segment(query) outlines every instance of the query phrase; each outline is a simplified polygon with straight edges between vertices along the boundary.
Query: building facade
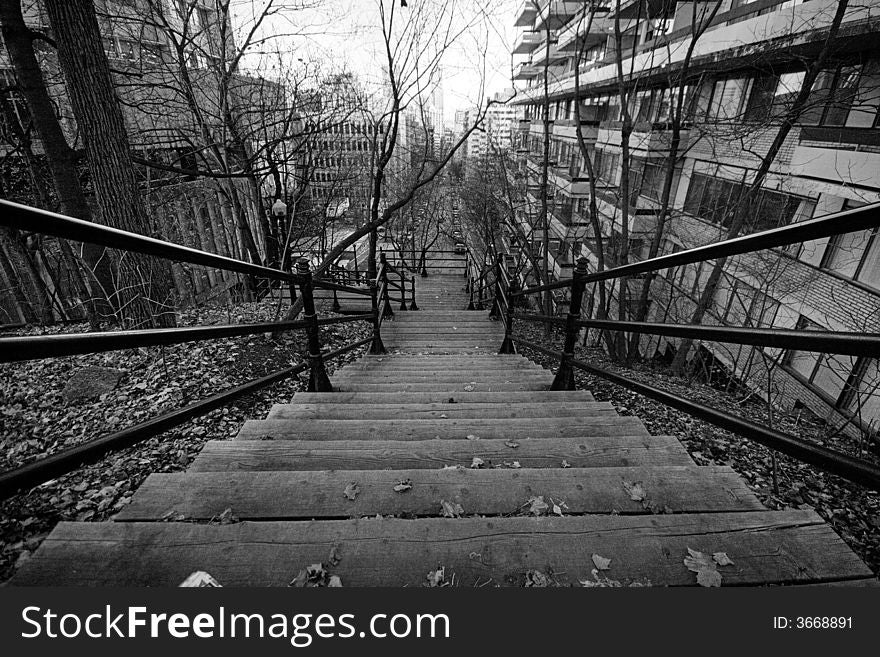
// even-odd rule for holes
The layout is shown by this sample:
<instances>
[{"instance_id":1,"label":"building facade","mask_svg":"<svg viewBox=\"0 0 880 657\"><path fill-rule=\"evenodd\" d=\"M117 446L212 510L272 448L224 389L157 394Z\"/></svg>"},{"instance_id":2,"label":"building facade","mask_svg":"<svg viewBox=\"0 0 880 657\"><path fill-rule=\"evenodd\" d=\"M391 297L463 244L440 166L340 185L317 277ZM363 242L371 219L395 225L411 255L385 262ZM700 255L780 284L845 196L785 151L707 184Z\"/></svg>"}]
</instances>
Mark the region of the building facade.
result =
<instances>
[{"instance_id":1,"label":"building facade","mask_svg":"<svg viewBox=\"0 0 880 657\"><path fill-rule=\"evenodd\" d=\"M832 39L831 32L839 4L831 0L722 0L718 2L654 2L650 0L578 2L526 0L514 20L523 29L513 50L520 58L514 76L524 86L516 101L526 111L514 141L515 176L525 182L521 223L531 242L515 248L549 249L555 279L571 275L572 262L583 255L595 269L597 246L589 224L590 200L596 200L603 247L632 261L647 257L656 238L659 255L726 239L742 202L750 203L740 235L880 201L880 60L876 45L880 36L880 2L847 6ZM703 322L727 325L874 332L880 330L880 236L875 229L729 259ZM841 431L880 426L880 373L877 359L705 343L695 352L710 356L766 397L786 408L804 404ZM663 271L651 282L647 321L689 322L711 270L710 262ZM549 135L548 180L550 243L543 245L534 223L542 196L545 132ZM641 343L642 356L669 355L680 345L676 339L645 337ZM821 56L826 59L810 89L803 84L809 66ZM578 139L582 138L594 174L591 181ZM629 281L628 297L636 296L643 280ZM773 371L774 390L766 391L767 371ZM760 171L763 178L759 189L748 191ZM613 299L620 291L607 286Z\"/></svg>"}]
</instances>

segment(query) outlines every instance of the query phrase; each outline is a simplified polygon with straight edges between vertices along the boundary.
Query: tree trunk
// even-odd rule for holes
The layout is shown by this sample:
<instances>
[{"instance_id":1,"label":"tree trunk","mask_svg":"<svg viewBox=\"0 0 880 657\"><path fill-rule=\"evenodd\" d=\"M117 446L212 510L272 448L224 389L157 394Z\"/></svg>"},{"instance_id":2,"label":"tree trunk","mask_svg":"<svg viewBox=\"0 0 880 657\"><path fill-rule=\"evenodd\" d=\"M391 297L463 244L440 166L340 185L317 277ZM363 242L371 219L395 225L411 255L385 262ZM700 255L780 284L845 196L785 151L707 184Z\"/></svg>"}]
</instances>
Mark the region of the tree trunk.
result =
<instances>
[{"instance_id":1,"label":"tree trunk","mask_svg":"<svg viewBox=\"0 0 880 657\"><path fill-rule=\"evenodd\" d=\"M87 202L77 173L78 156L69 146L54 111L33 47L33 34L24 23L20 2L0 2L0 27L18 85L18 90L26 101L32 122L40 138L61 210L63 214L85 220L92 220L91 210ZM85 262L98 283L87 290L78 290L87 306L90 322L95 326L99 312L109 312L106 294L112 294L113 277L103 247L84 243L82 252ZM66 261L73 251L68 247L64 252ZM75 262L66 262L73 274Z\"/></svg>"},{"instance_id":2,"label":"tree trunk","mask_svg":"<svg viewBox=\"0 0 880 657\"><path fill-rule=\"evenodd\" d=\"M71 105L83 139L97 204L104 223L120 229L143 234L151 234L149 221L138 186L122 113L114 89L92 0L43 0L57 44L58 55ZM134 253L123 253L116 256L118 286L113 299L127 326L171 326L175 325L174 304L174 288L170 265L167 261Z\"/></svg>"},{"instance_id":3,"label":"tree trunk","mask_svg":"<svg viewBox=\"0 0 880 657\"><path fill-rule=\"evenodd\" d=\"M38 272L20 234L4 226L0 228L0 248L6 255L0 254L4 261L5 272L13 287L12 291L26 321L30 323L51 324L54 320L50 298L44 282Z\"/></svg>"}]
</instances>

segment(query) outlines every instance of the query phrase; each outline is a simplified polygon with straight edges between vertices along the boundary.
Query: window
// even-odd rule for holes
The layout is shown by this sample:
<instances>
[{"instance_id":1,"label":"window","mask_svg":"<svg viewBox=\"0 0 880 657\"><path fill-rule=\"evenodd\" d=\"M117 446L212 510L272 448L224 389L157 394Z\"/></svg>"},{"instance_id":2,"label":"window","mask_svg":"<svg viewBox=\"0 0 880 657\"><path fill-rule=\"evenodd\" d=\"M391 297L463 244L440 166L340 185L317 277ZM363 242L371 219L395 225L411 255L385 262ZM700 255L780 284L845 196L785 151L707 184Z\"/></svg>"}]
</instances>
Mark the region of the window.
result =
<instances>
[{"instance_id":1,"label":"window","mask_svg":"<svg viewBox=\"0 0 880 657\"><path fill-rule=\"evenodd\" d=\"M712 95L707 114L707 120L723 121L732 119L738 116L749 80L745 78L729 78L716 81L713 88Z\"/></svg>"},{"instance_id":2,"label":"window","mask_svg":"<svg viewBox=\"0 0 880 657\"><path fill-rule=\"evenodd\" d=\"M816 80L811 91L807 106L801 116L801 123L813 125L842 126L846 125L850 111L856 104L861 79L862 65L842 65L835 68L821 71Z\"/></svg>"},{"instance_id":3,"label":"window","mask_svg":"<svg viewBox=\"0 0 880 657\"><path fill-rule=\"evenodd\" d=\"M735 213L747 190L747 186L735 181L714 177L699 173L693 173L683 208L684 211L710 222L730 227L735 216ZM799 197L772 190L760 189L752 199L750 204L752 209L747 214L746 226L749 232L755 232L791 223L798 214L801 207L805 200Z\"/></svg>"},{"instance_id":4,"label":"window","mask_svg":"<svg viewBox=\"0 0 880 657\"><path fill-rule=\"evenodd\" d=\"M744 119L757 122L773 117L782 116L790 109L791 105L801 88L805 74L804 70L778 74L765 75L755 78L752 83Z\"/></svg>"},{"instance_id":5,"label":"window","mask_svg":"<svg viewBox=\"0 0 880 657\"><path fill-rule=\"evenodd\" d=\"M841 400L847 382L855 366L855 358L850 356L844 356L791 349L787 353L784 361L786 366L833 400L835 404ZM796 325L797 330L807 330L824 331L823 327L805 317L801 316Z\"/></svg>"},{"instance_id":6,"label":"window","mask_svg":"<svg viewBox=\"0 0 880 657\"><path fill-rule=\"evenodd\" d=\"M831 270L840 275L859 281L876 288L880 289L880 229L873 228L856 232L837 235L831 238L820 263L820 267ZM863 206L862 202L847 200L843 206L843 210Z\"/></svg>"}]
</instances>

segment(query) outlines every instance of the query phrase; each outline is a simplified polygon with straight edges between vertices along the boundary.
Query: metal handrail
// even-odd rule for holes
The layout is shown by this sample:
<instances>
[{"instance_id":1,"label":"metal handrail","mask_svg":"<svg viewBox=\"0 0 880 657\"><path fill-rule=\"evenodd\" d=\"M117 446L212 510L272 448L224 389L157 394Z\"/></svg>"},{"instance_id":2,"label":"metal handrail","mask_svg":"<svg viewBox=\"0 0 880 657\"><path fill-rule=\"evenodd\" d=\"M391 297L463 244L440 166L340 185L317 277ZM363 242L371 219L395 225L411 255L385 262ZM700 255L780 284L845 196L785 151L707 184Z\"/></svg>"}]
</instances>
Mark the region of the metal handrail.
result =
<instances>
[{"instance_id":1,"label":"metal handrail","mask_svg":"<svg viewBox=\"0 0 880 657\"><path fill-rule=\"evenodd\" d=\"M859 356L880 357L880 333L859 333L793 330L787 329L714 326L702 326L686 324L669 324L607 320L581 319L576 323L581 327L622 331L643 334L659 335L776 348L789 348L794 344L800 350Z\"/></svg>"},{"instance_id":2,"label":"metal handrail","mask_svg":"<svg viewBox=\"0 0 880 657\"><path fill-rule=\"evenodd\" d=\"M302 279L296 274L219 255L131 232L0 199L0 224L28 232L36 232L81 242L87 242L110 248L129 251L200 265L281 281L300 283Z\"/></svg>"},{"instance_id":3,"label":"metal handrail","mask_svg":"<svg viewBox=\"0 0 880 657\"><path fill-rule=\"evenodd\" d=\"M196 341L292 330L306 328L310 323L306 320L291 321L159 329L100 332L92 333L43 335L39 336L17 336L0 338L0 362L11 362L142 347L177 344ZM372 318L371 313L350 316L318 319L317 325L331 325L356 321L366 321Z\"/></svg>"}]
</instances>

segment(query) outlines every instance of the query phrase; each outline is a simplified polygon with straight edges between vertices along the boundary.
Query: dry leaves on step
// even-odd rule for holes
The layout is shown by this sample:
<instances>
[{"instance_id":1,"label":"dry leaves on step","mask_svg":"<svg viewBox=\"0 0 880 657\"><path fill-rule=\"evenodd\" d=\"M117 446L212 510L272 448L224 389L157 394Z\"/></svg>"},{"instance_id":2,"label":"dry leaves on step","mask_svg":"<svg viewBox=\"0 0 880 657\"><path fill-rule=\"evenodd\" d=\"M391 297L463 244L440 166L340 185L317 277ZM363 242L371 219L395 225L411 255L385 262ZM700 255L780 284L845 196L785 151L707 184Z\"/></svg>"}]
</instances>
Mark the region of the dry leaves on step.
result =
<instances>
[{"instance_id":1,"label":"dry leaves on step","mask_svg":"<svg viewBox=\"0 0 880 657\"><path fill-rule=\"evenodd\" d=\"M529 507L529 513L538 516L544 514L549 509L549 505L544 500L543 496L530 497L528 501Z\"/></svg>"},{"instance_id":2,"label":"dry leaves on step","mask_svg":"<svg viewBox=\"0 0 880 657\"><path fill-rule=\"evenodd\" d=\"M475 469L480 469L485 467L484 460L479 457L473 457L472 464L471 462L470 468Z\"/></svg>"},{"instance_id":3,"label":"dry leaves on step","mask_svg":"<svg viewBox=\"0 0 880 657\"><path fill-rule=\"evenodd\" d=\"M474 391L475 387L474 385L468 385L464 386L464 391L465 391L469 392Z\"/></svg>"},{"instance_id":4,"label":"dry leaves on step","mask_svg":"<svg viewBox=\"0 0 880 657\"><path fill-rule=\"evenodd\" d=\"M464 510L459 503L452 503L441 499L441 513L442 517L453 518L458 518L464 514Z\"/></svg>"},{"instance_id":5,"label":"dry leaves on step","mask_svg":"<svg viewBox=\"0 0 880 657\"><path fill-rule=\"evenodd\" d=\"M603 571L610 569L611 559L603 557L597 554L592 554L592 560L597 570Z\"/></svg>"},{"instance_id":6,"label":"dry leaves on step","mask_svg":"<svg viewBox=\"0 0 880 657\"><path fill-rule=\"evenodd\" d=\"M337 566L341 561L340 549L338 545L333 545L329 554L328 561L331 566Z\"/></svg>"},{"instance_id":7,"label":"dry leaves on step","mask_svg":"<svg viewBox=\"0 0 880 657\"><path fill-rule=\"evenodd\" d=\"M646 493L641 482L635 482L635 483L624 480L623 483L623 487L630 496L631 501L643 502L646 498Z\"/></svg>"},{"instance_id":8,"label":"dry leaves on step","mask_svg":"<svg viewBox=\"0 0 880 657\"><path fill-rule=\"evenodd\" d=\"M718 566L724 566L733 565L733 561L728 556L725 552L717 552L711 555L694 550L688 546L688 555L684 559L684 565L691 571L697 573L697 582L700 586L709 587L720 587L722 579L721 573L718 572Z\"/></svg>"},{"instance_id":9,"label":"dry leaves on step","mask_svg":"<svg viewBox=\"0 0 880 657\"><path fill-rule=\"evenodd\" d=\"M734 563L725 552L714 552L713 555L713 560L720 566L734 565Z\"/></svg>"},{"instance_id":10,"label":"dry leaves on step","mask_svg":"<svg viewBox=\"0 0 880 657\"><path fill-rule=\"evenodd\" d=\"M514 449L519 447L519 443L516 442L512 440L509 440L504 443L506 447L512 448Z\"/></svg>"},{"instance_id":11,"label":"dry leaves on step","mask_svg":"<svg viewBox=\"0 0 880 657\"><path fill-rule=\"evenodd\" d=\"M563 459L561 465L561 466L563 469L572 467L568 461Z\"/></svg>"},{"instance_id":12,"label":"dry leaves on step","mask_svg":"<svg viewBox=\"0 0 880 657\"><path fill-rule=\"evenodd\" d=\"M563 516L563 509L567 510L568 509L567 505L564 501L554 502L551 497L550 500L553 504L552 509L554 514L561 516Z\"/></svg>"},{"instance_id":13,"label":"dry leaves on step","mask_svg":"<svg viewBox=\"0 0 880 657\"><path fill-rule=\"evenodd\" d=\"M220 514L211 518L209 524L218 525L226 525L240 522L238 518L234 516L231 508L227 508Z\"/></svg>"},{"instance_id":14,"label":"dry leaves on step","mask_svg":"<svg viewBox=\"0 0 880 657\"><path fill-rule=\"evenodd\" d=\"M193 587L197 588L208 587L222 587L222 585L208 573L204 571L196 571L189 575L178 587Z\"/></svg>"},{"instance_id":15,"label":"dry leaves on step","mask_svg":"<svg viewBox=\"0 0 880 657\"><path fill-rule=\"evenodd\" d=\"M413 485L411 479L405 479L399 481L393 488L394 492L402 493L407 491L413 488Z\"/></svg>"},{"instance_id":16,"label":"dry leaves on step","mask_svg":"<svg viewBox=\"0 0 880 657\"><path fill-rule=\"evenodd\" d=\"M295 578L289 583L288 587L301 588L330 587L342 587L342 582L340 576L329 574L322 563L315 563L299 571Z\"/></svg>"},{"instance_id":17,"label":"dry leaves on step","mask_svg":"<svg viewBox=\"0 0 880 657\"><path fill-rule=\"evenodd\" d=\"M554 585L554 583L548 575L538 570L528 570L526 574L523 587L550 587Z\"/></svg>"},{"instance_id":18,"label":"dry leaves on step","mask_svg":"<svg viewBox=\"0 0 880 657\"><path fill-rule=\"evenodd\" d=\"M449 586L452 584L446 581L445 576L445 567L440 565L437 569L429 572L426 577L427 582L424 586L429 587L444 587Z\"/></svg>"},{"instance_id":19,"label":"dry leaves on step","mask_svg":"<svg viewBox=\"0 0 880 657\"><path fill-rule=\"evenodd\" d=\"M468 440L479 440L481 439L477 436L473 434L470 434L466 436L467 441Z\"/></svg>"},{"instance_id":20,"label":"dry leaves on step","mask_svg":"<svg viewBox=\"0 0 880 657\"><path fill-rule=\"evenodd\" d=\"M343 496L349 500L354 501L358 496L360 491L359 486L357 482L350 482L345 488L343 492Z\"/></svg>"}]
</instances>

